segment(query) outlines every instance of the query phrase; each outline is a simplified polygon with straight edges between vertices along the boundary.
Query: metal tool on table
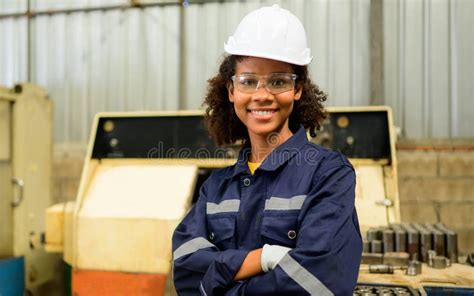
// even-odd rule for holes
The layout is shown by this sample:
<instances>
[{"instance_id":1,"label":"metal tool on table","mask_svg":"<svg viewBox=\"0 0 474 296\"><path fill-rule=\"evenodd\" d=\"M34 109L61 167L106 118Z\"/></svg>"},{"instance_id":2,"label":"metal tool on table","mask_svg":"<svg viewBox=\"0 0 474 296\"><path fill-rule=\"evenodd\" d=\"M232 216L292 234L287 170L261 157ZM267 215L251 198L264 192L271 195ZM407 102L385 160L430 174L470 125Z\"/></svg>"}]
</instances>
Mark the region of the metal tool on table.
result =
<instances>
[{"instance_id":1,"label":"metal tool on table","mask_svg":"<svg viewBox=\"0 0 474 296\"><path fill-rule=\"evenodd\" d=\"M399 266L408 266L408 265L410 258L409 254L405 252L388 252L383 255L383 263L385 264L389 264Z\"/></svg>"},{"instance_id":2,"label":"metal tool on table","mask_svg":"<svg viewBox=\"0 0 474 296\"><path fill-rule=\"evenodd\" d=\"M409 254L411 260L418 260L420 256L420 245L419 232L413 227L409 224L403 223L405 224L401 224L401 226L407 233L407 251Z\"/></svg>"},{"instance_id":3,"label":"metal tool on table","mask_svg":"<svg viewBox=\"0 0 474 296\"><path fill-rule=\"evenodd\" d=\"M457 237L457 233L447 228L444 224L440 223L438 223L434 226L441 231L444 232L446 239L446 257L453 263L457 263L458 261L458 254Z\"/></svg>"},{"instance_id":4,"label":"metal tool on table","mask_svg":"<svg viewBox=\"0 0 474 296\"><path fill-rule=\"evenodd\" d=\"M432 250L429 250L428 253L428 266L437 269L443 269L448 267L451 266L451 261L447 258L443 256L438 256L436 251Z\"/></svg>"},{"instance_id":5,"label":"metal tool on table","mask_svg":"<svg viewBox=\"0 0 474 296\"><path fill-rule=\"evenodd\" d=\"M395 251L398 252L406 252L407 250L407 234L405 230L398 224L390 224L391 228L394 230L395 234Z\"/></svg>"},{"instance_id":6,"label":"metal tool on table","mask_svg":"<svg viewBox=\"0 0 474 296\"><path fill-rule=\"evenodd\" d=\"M424 225L417 223L412 224L412 226L419 232L420 236L420 254L419 259L423 262L428 262L428 250L432 250L432 235Z\"/></svg>"},{"instance_id":7,"label":"metal tool on table","mask_svg":"<svg viewBox=\"0 0 474 296\"><path fill-rule=\"evenodd\" d=\"M406 270L406 275L413 276L414 276L418 275L422 273L422 263L419 261L413 260L408 263L408 266Z\"/></svg>"},{"instance_id":8,"label":"metal tool on table","mask_svg":"<svg viewBox=\"0 0 474 296\"><path fill-rule=\"evenodd\" d=\"M372 264L374 265L369 265L368 268L362 268L361 271L369 271L369 273L386 274L393 274L395 270L405 270L406 268L407 267L400 266L396 266L389 264Z\"/></svg>"},{"instance_id":9,"label":"metal tool on table","mask_svg":"<svg viewBox=\"0 0 474 296\"><path fill-rule=\"evenodd\" d=\"M395 238L395 234L393 230L388 228L383 231L382 239L383 243L383 248L384 252L382 253L393 252L394 252L394 246L395 246L394 242Z\"/></svg>"},{"instance_id":10,"label":"metal tool on table","mask_svg":"<svg viewBox=\"0 0 474 296\"><path fill-rule=\"evenodd\" d=\"M437 255L445 256L446 255L445 236L444 232L438 229L432 225L430 224L425 224L425 226L432 234L433 240L433 244L432 248L435 252L436 250Z\"/></svg>"},{"instance_id":11,"label":"metal tool on table","mask_svg":"<svg viewBox=\"0 0 474 296\"><path fill-rule=\"evenodd\" d=\"M362 283L357 285L355 289L353 294L354 296L363 295L381 295L385 296L406 295L419 295L417 291L411 287L407 286L387 284L378 284L366 283Z\"/></svg>"}]
</instances>

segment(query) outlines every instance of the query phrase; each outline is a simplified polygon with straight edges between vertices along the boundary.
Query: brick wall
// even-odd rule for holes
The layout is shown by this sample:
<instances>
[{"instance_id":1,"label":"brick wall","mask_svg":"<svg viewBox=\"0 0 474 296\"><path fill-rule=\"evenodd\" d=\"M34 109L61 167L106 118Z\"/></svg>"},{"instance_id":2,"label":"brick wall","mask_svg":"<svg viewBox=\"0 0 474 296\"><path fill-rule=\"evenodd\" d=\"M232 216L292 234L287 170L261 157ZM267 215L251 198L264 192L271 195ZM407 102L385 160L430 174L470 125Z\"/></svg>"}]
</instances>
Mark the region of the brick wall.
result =
<instances>
[{"instance_id":1,"label":"brick wall","mask_svg":"<svg viewBox=\"0 0 474 296\"><path fill-rule=\"evenodd\" d=\"M403 222L427 222L432 223L441 222L458 232L459 249L461 253L474 252L474 193L474 140L442 141L436 140L424 141L412 141L404 140L397 144L400 201L401 207L401 218Z\"/></svg>"},{"instance_id":2,"label":"brick wall","mask_svg":"<svg viewBox=\"0 0 474 296\"><path fill-rule=\"evenodd\" d=\"M474 140L468 141L410 141L404 140L397 144L399 183L402 222L424 222L429 223L442 222L459 233L459 252L474 252L474 189ZM62 144L55 146L54 159L53 183L54 201L58 202L75 200L86 150L85 145L75 144Z\"/></svg>"}]
</instances>

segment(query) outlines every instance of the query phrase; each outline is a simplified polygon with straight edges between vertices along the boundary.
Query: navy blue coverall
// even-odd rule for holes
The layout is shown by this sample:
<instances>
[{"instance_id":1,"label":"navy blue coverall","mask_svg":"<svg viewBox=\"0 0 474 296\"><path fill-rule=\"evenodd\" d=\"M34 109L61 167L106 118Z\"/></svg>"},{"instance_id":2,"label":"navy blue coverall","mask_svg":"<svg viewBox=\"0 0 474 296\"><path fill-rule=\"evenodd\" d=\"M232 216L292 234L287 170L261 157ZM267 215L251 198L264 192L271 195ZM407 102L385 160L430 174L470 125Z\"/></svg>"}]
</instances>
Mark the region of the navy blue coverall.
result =
<instances>
[{"instance_id":1,"label":"navy blue coverall","mask_svg":"<svg viewBox=\"0 0 474 296\"><path fill-rule=\"evenodd\" d=\"M254 173L250 174L247 163L249 148L241 150L237 163L233 166L214 171L201 187L199 199L175 231L173 237L173 269L175 286L179 295L352 295L357 280L362 249L362 243L356 211L354 206L355 194L355 173L353 167L340 153L328 150L309 142L304 129L300 127L295 134L271 153ZM249 251L260 248L265 244L276 245L292 248L274 269L242 281L233 281L234 277Z\"/></svg>"}]
</instances>

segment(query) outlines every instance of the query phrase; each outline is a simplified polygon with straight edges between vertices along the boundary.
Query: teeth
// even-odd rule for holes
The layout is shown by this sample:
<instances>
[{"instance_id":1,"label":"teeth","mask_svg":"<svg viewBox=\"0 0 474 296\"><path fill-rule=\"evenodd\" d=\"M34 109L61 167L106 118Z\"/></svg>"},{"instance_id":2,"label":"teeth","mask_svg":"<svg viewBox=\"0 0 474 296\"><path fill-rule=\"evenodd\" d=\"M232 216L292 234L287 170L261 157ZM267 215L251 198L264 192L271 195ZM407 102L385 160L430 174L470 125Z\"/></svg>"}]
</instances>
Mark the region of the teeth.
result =
<instances>
[{"instance_id":1,"label":"teeth","mask_svg":"<svg viewBox=\"0 0 474 296\"><path fill-rule=\"evenodd\" d=\"M274 111L271 110L259 111L254 110L251 112L257 115L263 116L265 115L269 115L273 113Z\"/></svg>"}]
</instances>

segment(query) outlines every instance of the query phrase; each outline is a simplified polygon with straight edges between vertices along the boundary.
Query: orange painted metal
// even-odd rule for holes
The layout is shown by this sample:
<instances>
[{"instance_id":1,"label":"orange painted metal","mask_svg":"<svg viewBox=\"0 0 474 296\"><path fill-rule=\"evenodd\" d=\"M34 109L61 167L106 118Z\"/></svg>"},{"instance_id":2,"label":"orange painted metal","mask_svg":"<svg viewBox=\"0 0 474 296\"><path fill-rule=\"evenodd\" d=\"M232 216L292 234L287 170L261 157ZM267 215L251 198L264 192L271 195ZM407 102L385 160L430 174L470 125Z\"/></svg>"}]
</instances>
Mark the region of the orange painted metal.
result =
<instances>
[{"instance_id":1,"label":"orange painted metal","mask_svg":"<svg viewBox=\"0 0 474 296\"><path fill-rule=\"evenodd\" d=\"M135 296L164 295L164 292L166 280L166 275L164 274L127 273L123 272L100 271L86 270L79 270L75 269L72 274L72 296L100 296L106 295L123 296Z\"/></svg>"}]
</instances>

